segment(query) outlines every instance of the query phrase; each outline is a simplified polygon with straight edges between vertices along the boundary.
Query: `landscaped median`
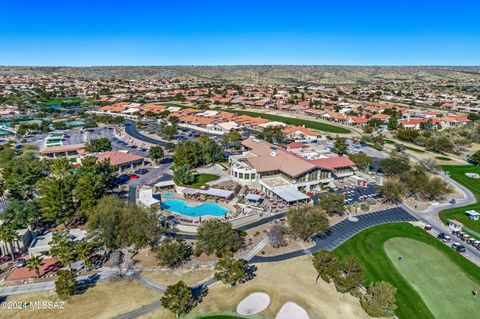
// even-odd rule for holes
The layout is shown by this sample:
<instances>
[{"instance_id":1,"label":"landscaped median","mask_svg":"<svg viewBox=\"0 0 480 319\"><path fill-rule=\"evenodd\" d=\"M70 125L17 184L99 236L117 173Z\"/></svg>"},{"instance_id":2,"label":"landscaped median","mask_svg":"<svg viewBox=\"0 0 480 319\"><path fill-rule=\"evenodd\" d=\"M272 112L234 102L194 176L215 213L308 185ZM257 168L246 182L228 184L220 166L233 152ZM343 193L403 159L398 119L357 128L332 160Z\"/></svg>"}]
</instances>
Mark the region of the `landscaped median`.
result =
<instances>
[{"instance_id":1,"label":"landscaped median","mask_svg":"<svg viewBox=\"0 0 480 319\"><path fill-rule=\"evenodd\" d=\"M454 180L470 190L476 198L477 203L462 207L445 210L440 212L439 216L444 223L446 223L450 220L455 219L464 224L467 229L464 228L464 231L469 232L476 236L473 232L480 233L480 221L472 221L465 213L467 210L474 210L480 213L480 178L473 178L466 175L467 173L471 173L480 175L480 166L468 165L457 166L453 165L442 166L444 171L449 173L450 177Z\"/></svg>"},{"instance_id":2,"label":"landscaped median","mask_svg":"<svg viewBox=\"0 0 480 319\"><path fill-rule=\"evenodd\" d=\"M480 307L480 299L472 297L471 290L480 290L480 275L479 268L461 255L420 228L407 223L395 223L382 225L370 228L360 233L349 240L336 249L335 253L341 257L352 255L357 256L362 261L367 282L386 281L394 285L398 290L396 295L397 305L396 315L402 319L456 318L460 319L469 317L467 313L472 313L472 307ZM452 302L453 297L459 302ZM414 275L415 270L420 273Z\"/></svg>"}]
</instances>

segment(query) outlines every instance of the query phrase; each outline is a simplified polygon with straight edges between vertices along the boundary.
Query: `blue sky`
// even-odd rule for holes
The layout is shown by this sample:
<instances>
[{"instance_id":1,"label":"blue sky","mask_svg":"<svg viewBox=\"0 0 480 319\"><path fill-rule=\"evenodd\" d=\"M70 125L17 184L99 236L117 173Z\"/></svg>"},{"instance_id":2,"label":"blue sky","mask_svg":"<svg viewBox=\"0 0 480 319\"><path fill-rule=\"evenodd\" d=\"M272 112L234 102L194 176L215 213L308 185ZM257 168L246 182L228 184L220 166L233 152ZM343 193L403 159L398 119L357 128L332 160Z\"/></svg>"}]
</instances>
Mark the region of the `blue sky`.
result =
<instances>
[{"instance_id":1,"label":"blue sky","mask_svg":"<svg viewBox=\"0 0 480 319\"><path fill-rule=\"evenodd\" d=\"M401 1L351 0L322 1L287 0L268 1L188 1L110 0L52 1L0 0L0 65L59 65L78 66L101 65L204 65L249 64L335 64L358 65L480 65L480 1L461 0L453 1L407 0Z\"/></svg>"}]
</instances>

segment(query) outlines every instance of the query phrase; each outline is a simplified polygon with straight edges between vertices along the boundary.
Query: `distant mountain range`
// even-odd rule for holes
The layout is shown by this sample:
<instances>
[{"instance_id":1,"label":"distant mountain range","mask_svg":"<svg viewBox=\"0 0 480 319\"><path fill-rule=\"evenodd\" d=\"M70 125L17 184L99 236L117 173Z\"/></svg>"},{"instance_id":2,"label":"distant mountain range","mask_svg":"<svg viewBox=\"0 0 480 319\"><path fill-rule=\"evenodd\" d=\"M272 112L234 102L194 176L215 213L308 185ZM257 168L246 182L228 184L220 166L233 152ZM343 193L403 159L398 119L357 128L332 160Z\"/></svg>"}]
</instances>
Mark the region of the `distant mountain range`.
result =
<instances>
[{"instance_id":1,"label":"distant mountain range","mask_svg":"<svg viewBox=\"0 0 480 319\"><path fill-rule=\"evenodd\" d=\"M351 84L365 84L385 81L392 82L403 82L408 81L430 83L470 83L476 86L480 85L480 66L467 67L463 66L323 66L307 65L303 66L275 65L240 65L236 66L119 66L85 67L18 67L0 66L0 74L29 74L62 75L90 79L121 78L127 79L144 78L191 80L200 80L220 82L275 84L310 85Z\"/></svg>"}]
</instances>

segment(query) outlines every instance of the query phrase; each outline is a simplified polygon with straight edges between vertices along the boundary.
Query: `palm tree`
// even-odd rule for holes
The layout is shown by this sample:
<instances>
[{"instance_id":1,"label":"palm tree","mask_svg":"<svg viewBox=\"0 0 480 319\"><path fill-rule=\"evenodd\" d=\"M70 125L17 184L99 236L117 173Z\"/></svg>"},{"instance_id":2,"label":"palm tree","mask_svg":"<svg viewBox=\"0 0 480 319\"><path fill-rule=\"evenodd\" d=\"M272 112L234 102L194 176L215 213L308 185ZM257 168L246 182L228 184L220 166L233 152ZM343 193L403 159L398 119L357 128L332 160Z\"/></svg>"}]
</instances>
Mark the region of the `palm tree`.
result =
<instances>
[{"instance_id":1,"label":"palm tree","mask_svg":"<svg viewBox=\"0 0 480 319\"><path fill-rule=\"evenodd\" d=\"M0 240L1 240L6 243L5 244L9 243L10 247L10 250L12 261L14 260L14 256L13 245L12 243L19 235L16 230L9 226L2 226L0 229Z\"/></svg>"},{"instance_id":2,"label":"palm tree","mask_svg":"<svg viewBox=\"0 0 480 319\"><path fill-rule=\"evenodd\" d=\"M40 269L43 264L42 262L43 258L41 257L36 256L30 258L26 261L26 265L29 271L30 270L35 270L38 279L40 276Z\"/></svg>"}]
</instances>

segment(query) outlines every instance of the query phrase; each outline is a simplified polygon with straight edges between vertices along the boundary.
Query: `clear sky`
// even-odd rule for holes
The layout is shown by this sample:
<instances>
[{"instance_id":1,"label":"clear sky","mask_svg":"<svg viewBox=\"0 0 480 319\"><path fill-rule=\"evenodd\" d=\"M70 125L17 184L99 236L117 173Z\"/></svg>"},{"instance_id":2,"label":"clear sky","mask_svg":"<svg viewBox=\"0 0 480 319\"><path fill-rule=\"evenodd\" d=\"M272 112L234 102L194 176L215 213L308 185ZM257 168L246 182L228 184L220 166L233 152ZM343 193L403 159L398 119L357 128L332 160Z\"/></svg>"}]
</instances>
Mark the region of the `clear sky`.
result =
<instances>
[{"instance_id":1,"label":"clear sky","mask_svg":"<svg viewBox=\"0 0 480 319\"><path fill-rule=\"evenodd\" d=\"M480 0L381 0L320 0L312 1L264 0L222 1L156 0L0 0L0 65L59 65L78 66L101 65L220 65L243 64L336 64L359 65L480 65Z\"/></svg>"}]
</instances>

